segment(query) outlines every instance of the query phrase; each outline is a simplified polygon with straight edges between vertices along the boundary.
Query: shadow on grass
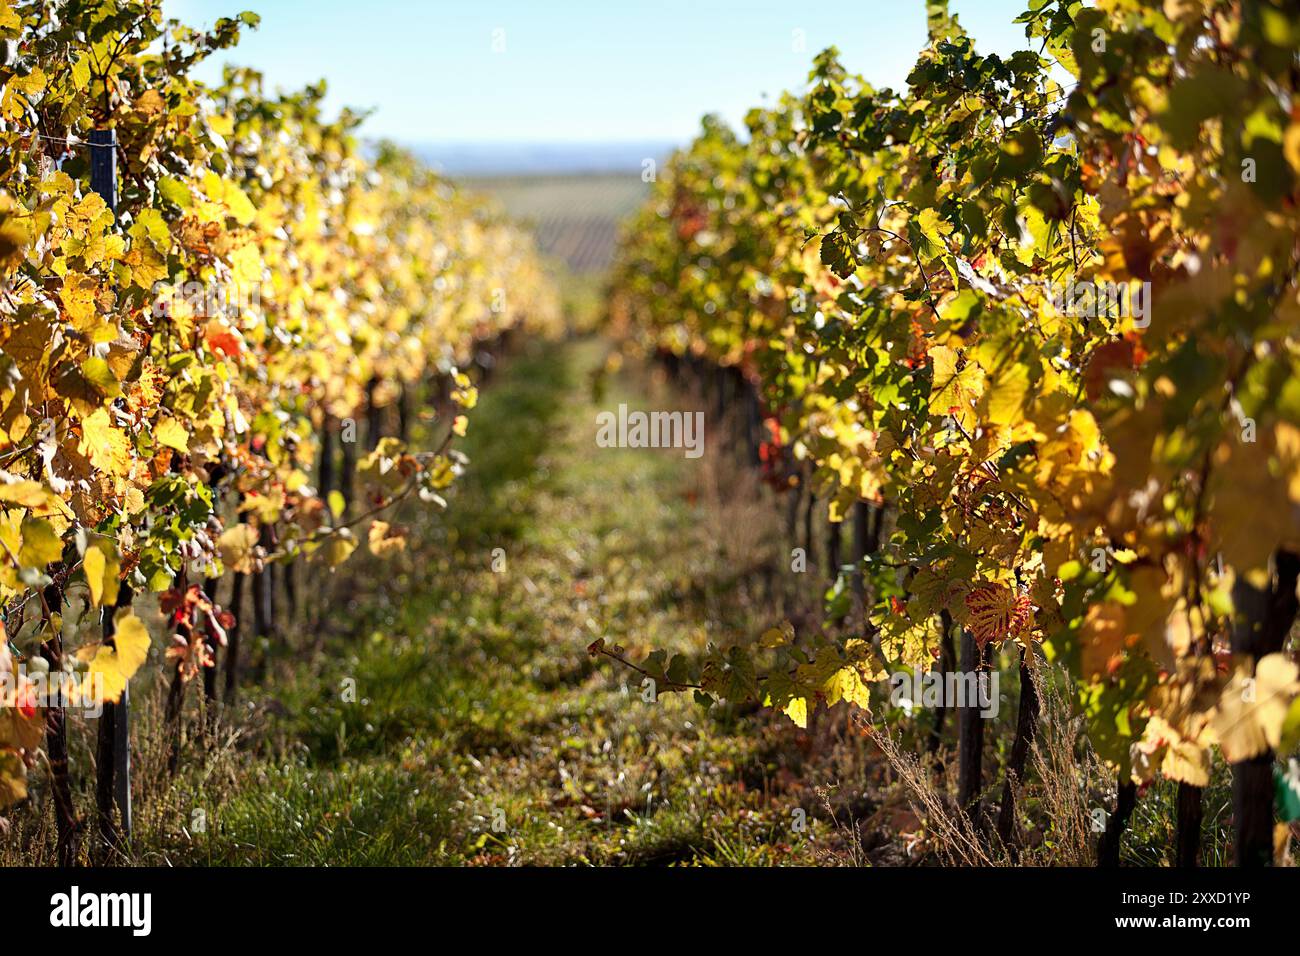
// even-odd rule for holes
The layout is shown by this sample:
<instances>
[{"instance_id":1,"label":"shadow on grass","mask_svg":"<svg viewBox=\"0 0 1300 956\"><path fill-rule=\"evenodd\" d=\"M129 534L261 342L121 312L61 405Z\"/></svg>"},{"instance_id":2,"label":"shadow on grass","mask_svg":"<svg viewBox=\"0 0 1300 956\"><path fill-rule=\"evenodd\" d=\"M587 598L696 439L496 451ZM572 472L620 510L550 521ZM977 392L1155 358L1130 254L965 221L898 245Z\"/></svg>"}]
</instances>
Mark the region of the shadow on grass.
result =
<instances>
[{"instance_id":1,"label":"shadow on grass","mask_svg":"<svg viewBox=\"0 0 1300 956\"><path fill-rule=\"evenodd\" d=\"M274 688L289 736L306 749L314 765L383 755L415 735L428 736L447 749L510 748L527 742L519 731L524 722L517 688L493 675L493 663L528 659L537 648L535 624L528 609L507 604L485 574L494 548L508 549L528 531L532 500L549 477L538 465L552 440L555 419L574 382L571 347L535 342L506 362L471 414L471 427L462 446L470 461L444 513L408 513L413 525L411 565L401 577L389 577L386 564L378 561L362 572L353 623L339 629L347 635L333 640L319 669L299 679L291 674ZM375 631L367 596L386 592L392 601L391 626ZM349 685L356 691L349 699L343 692Z\"/></svg>"}]
</instances>

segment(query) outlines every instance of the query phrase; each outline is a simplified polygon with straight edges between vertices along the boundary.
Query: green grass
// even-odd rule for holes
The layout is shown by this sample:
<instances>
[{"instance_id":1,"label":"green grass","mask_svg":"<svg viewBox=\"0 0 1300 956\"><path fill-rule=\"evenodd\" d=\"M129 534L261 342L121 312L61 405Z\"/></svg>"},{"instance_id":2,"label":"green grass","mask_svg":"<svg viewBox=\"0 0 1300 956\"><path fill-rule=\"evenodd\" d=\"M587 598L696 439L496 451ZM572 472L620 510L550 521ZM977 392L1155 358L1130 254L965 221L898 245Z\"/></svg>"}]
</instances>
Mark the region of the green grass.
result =
<instances>
[{"instance_id":1,"label":"green grass","mask_svg":"<svg viewBox=\"0 0 1300 956\"><path fill-rule=\"evenodd\" d=\"M297 763L266 767L249 779L211 814L219 818L220 829L209 840L198 834L197 852L209 851L206 859L192 859L188 862L269 866L304 865L419 865L444 852L451 837L455 794L396 761L350 762L323 770Z\"/></svg>"}]
</instances>

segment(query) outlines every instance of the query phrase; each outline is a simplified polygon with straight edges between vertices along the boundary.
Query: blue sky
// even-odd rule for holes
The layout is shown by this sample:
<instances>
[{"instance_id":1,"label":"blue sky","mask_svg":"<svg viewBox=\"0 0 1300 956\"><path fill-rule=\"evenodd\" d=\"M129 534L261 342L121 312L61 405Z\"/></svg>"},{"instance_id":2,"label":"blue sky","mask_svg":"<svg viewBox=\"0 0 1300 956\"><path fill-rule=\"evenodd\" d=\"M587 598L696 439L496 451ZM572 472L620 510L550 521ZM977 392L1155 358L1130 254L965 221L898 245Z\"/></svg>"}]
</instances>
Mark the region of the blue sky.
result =
<instances>
[{"instance_id":1,"label":"blue sky","mask_svg":"<svg viewBox=\"0 0 1300 956\"><path fill-rule=\"evenodd\" d=\"M901 85L924 38L924 0L869 0L817 5L791 0L655 0L651 2L548 0L166 0L165 12L197 27L248 8L263 16L260 29L248 32L227 59L263 70L272 86L297 87L324 77L330 85L330 105L376 108L364 132L405 142L685 142L695 134L701 114L716 111L734 125L764 97L803 84L813 54L830 44L839 46L846 66L878 85ZM952 0L951 7L984 52L1009 52L1026 46L1022 28L1012 23L1028 0ZM218 63L203 67L207 79L219 75Z\"/></svg>"}]
</instances>

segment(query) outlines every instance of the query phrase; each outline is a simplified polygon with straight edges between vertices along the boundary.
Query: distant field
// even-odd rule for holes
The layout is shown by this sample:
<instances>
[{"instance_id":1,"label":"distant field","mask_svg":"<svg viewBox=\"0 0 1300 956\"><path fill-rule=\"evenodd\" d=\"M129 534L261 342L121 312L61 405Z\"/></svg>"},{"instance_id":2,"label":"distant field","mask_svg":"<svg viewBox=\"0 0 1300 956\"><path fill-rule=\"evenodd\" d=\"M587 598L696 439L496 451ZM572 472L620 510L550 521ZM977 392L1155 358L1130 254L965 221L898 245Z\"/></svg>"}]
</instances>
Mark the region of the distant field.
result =
<instances>
[{"instance_id":1,"label":"distant field","mask_svg":"<svg viewBox=\"0 0 1300 956\"><path fill-rule=\"evenodd\" d=\"M620 221L632 213L648 194L648 184L642 182L639 171L611 174L526 176L466 178L460 181L469 188L495 198L511 216L533 225L541 251L564 262L577 275L594 275L606 269L612 260Z\"/></svg>"},{"instance_id":2,"label":"distant field","mask_svg":"<svg viewBox=\"0 0 1300 956\"><path fill-rule=\"evenodd\" d=\"M666 141L642 141L638 142L520 142L414 143L408 144L414 153L433 168L453 178L481 178L503 176L559 176L575 174L607 174L640 169L645 158L661 163L672 153L677 144Z\"/></svg>"}]
</instances>

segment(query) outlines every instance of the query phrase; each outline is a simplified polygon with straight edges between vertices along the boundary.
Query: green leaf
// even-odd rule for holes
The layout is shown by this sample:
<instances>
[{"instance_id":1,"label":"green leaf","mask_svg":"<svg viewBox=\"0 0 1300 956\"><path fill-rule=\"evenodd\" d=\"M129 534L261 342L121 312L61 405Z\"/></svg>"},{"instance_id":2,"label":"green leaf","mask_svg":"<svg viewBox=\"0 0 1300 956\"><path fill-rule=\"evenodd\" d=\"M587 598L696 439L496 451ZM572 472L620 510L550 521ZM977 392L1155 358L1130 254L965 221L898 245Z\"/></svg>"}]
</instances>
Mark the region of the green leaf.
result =
<instances>
[{"instance_id":1,"label":"green leaf","mask_svg":"<svg viewBox=\"0 0 1300 956\"><path fill-rule=\"evenodd\" d=\"M856 242L843 231L838 229L822 237L820 249L820 260L840 278L847 278L855 272L859 264L856 252Z\"/></svg>"},{"instance_id":2,"label":"green leaf","mask_svg":"<svg viewBox=\"0 0 1300 956\"><path fill-rule=\"evenodd\" d=\"M1274 777L1277 811L1282 822L1290 823L1300 819L1300 759L1292 757L1288 763L1288 768L1285 773L1280 767L1274 767Z\"/></svg>"},{"instance_id":3,"label":"green leaf","mask_svg":"<svg viewBox=\"0 0 1300 956\"><path fill-rule=\"evenodd\" d=\"M754 664L742 647L731 647L723 657L715 657L705 662L701 679L702 689L734 703L758 698L759 692Z\"/></svg>"},{"instance_id":4,"label":"green leaf","mask_svg":"<svg viewBox=\"0 0 1300 956\"><path fill-rule=\"evenodd\" d=\"M180 180L172 177L164 177L158 181L158 190L166 200L175 204L183 209L190 209L193 203L192 193L188 186Z\"/></svg>"}]
</instances>

